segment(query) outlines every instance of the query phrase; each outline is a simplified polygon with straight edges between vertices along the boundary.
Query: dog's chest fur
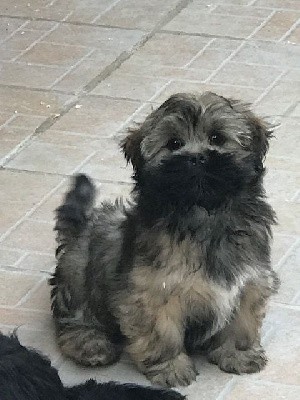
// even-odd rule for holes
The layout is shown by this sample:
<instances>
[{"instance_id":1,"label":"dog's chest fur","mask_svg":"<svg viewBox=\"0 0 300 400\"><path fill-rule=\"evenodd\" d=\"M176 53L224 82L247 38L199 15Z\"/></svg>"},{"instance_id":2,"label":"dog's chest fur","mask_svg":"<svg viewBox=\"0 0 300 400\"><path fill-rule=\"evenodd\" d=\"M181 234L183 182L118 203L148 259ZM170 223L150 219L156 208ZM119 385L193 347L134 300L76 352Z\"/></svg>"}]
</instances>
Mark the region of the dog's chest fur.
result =
<instances>
[{"instance_id":1,"label":"dog's chest fur","mask_svg":"<svg viewBox=\"0 0 300 400\"><path fill-rule=\"evenodd\" d=\"M140 293L149 307L154 309L163 308L167 309L170 314L181 319L183 323L188 320L200 323L208 320L211 324L209 336L211 336L221 329L230 318L233 310L238 304L239 296L242 286L242 282L226 287L215 282L206 275L204 265L206 261L203 251L197 242L189 238L175 243L168 234L161 234L156 239L156 246L159 250L154 257L152 253L151 265L147 265L142 255L135 260L135 266L131 273L131 278L135 287L135 291Z\"/></svg>"}]
</instances>

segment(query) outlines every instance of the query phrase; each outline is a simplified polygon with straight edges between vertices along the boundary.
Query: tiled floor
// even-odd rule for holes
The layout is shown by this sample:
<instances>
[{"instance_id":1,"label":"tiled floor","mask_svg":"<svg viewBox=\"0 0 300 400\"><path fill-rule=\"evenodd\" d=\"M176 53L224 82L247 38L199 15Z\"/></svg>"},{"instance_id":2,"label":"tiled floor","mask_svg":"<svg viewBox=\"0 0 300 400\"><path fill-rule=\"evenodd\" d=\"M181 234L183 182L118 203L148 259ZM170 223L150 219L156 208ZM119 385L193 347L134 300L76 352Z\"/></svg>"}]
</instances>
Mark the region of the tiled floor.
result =
<instances>
[{"instance_id":1,"label":"tiled floor","mask_svg":"<svg viewBox=\"0 0 300 400\"><path fill-rule=\"evenodd\" d=\"M253 102L256 110L280 125L273 140L267 163L269 171L266 180L267 191L279 217L279 225L274 229L273 262L283 281L280 293L273 299L264 327L264 341L270 360L266 369L258 375L238 377L223 373L202 359L197 360L200 373L197 382L184 390L190 400L296 399L300 392L300 248L299 233L300 193L299 189L300 107L300 28L297 24L300 16L300 0L295 0L0 0L0 188L0 329L7 332L17 327L22 342L40 349L51 357L66 384L78 382L88 377L137 382L146 382L127 359L112 367L93 369L81 368L62 358L55 344L49 306L49 290L45 281L54 267L53 210L59 202L70 175L77 171L84 171L96 179L102 198L127 195L130 189L130 172L118 151L117 142L128 125L143 118L154 107L176 91L200 91L209 89L228 96L234 96Z\"/></svg>"}]
</instances>

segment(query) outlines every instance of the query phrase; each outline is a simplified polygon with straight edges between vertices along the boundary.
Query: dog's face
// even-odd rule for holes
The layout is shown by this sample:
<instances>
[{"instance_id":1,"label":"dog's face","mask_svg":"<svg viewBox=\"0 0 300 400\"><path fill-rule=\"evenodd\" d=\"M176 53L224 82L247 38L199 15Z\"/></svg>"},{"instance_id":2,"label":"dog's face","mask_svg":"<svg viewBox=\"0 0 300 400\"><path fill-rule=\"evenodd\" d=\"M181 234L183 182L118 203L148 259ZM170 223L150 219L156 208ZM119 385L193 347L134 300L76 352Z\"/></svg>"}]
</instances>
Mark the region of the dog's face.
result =
<instances>
[{"instance_id":1,"label":"dog's face","mask_svg":"<svg viewBox=\"0 0 300 400\"><path fill-rule=\"evenodd\" d=\"M185 94L174 95L148 117L139 128L131 132L122 145L127 160L132 162L135 172L138 189L151 198L158 197L164 203L189 207L197 204L208 209L217 207L227 198L235 195L255 181L260 177L263 171L262 162L268 147L268 139L271 134L264 122L256 117L245 105L233 100L228 100L215 94L208 92L200 96L196 96Z\"/></svg>"}]
</instances>

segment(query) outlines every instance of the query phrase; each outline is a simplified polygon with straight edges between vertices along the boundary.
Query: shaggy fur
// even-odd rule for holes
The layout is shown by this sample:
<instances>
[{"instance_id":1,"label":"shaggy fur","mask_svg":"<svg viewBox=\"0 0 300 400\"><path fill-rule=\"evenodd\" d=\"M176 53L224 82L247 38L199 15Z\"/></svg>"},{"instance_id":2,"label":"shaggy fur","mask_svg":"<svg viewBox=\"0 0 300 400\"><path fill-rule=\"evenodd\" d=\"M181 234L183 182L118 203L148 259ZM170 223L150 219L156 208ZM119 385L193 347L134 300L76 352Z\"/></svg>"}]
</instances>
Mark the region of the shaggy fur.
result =
<instances>
[{"instance_id":1,"label":"shaggy fur","mask_svg":"<svg viewBox=\"0 0 300 400\"><path fill-rule=\"evenodd\" d=\"M209 360L225 371L239 374L257 372L266 365L266 357L260 343L260 330L267 300L278 288L278 279L270 264L271 225L275 223L275 213L266 202L262 183L264 172L263 162L267 149L271 131L265 122L257 117L242 103L208 92L201 95L178 94L173 96L149 115L141 126L130 132L121 145L126 158L133 165L135 185L133 192L133 203L125 207L120 200L113 204L105 202L98 208L94 208L95 188L85 175L76 176L62 206L58 208L56 229L58 233L57 268L51 283L53 312L57 327L58 342L64 354L84 365L104 365L116 361L124 347L139 368L153 383L166 386L187 385L196 378L197 372L188 354L205 349Z\"/></svg>"},{"instance_id":2,"label":"shaggy fur","mask_svg":"<svg viewBox=\"0 0 300 400\"><path fill-rule=\"evenodd\" d=\"M123 385L112 382L97 384L94 380L90 380L83 384L70 388L64 388L61 382L57 371L51 366L50 361L33 350L24 348L15 336L6 337L0 333L0 396L1 400L184 400L183 396L176 392L170 391L166 391L127 384Z\"/></svg>"}]
</instances>

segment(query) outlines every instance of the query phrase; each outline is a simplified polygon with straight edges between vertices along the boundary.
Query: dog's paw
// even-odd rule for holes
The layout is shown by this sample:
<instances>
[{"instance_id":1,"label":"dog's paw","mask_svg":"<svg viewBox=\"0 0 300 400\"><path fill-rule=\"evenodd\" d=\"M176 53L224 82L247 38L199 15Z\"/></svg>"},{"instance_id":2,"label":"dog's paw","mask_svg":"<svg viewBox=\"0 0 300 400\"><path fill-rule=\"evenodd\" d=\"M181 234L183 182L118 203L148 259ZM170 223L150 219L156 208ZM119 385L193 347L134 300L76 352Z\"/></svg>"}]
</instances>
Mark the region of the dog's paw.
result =
<instances>
[{"instance_id":1,"label":"dog's paw","mask_svg":"<svg viewBox=\"0 0 300 400\"><path fill-rule=\"evenodd\" d=\"M82 329L74 332L69 332L61 334L58 339L58 342L63 353L70 358L79 364L87 366L106 365L112 364L119 359L121 351L118 347L109 341L104 334L99 333L94 330L86 330Z\"/></svg>"},{"instance_id":2,"label":"dog's paw","mask_svg":"<svg viewBox=\"0 0 300 400\"><path fill-rule=\"evenodd\" d=\"M253 373L259 372L266 366L267 362L267 358L265 352L261 346L257 346L250 349L244 351L240 351L235 349L227 349L223 347L218 348L209 353L208 357L209 361L213 363L218 365L220 369L226 372L238 374Z\"/></svg>"},{"instance_id":3,"label":"dog's paw","mask_svg":"<svg viewBox=\"0 0 300 400\"><path fill-rule=\"evenodd\" d=\"M191 359L187 355L182 353L172 360L153 366L146 374L147 378L155 385L166 387L186 386L195 380L197 375L197 371Z\"/></svg>"}]
</instances>

